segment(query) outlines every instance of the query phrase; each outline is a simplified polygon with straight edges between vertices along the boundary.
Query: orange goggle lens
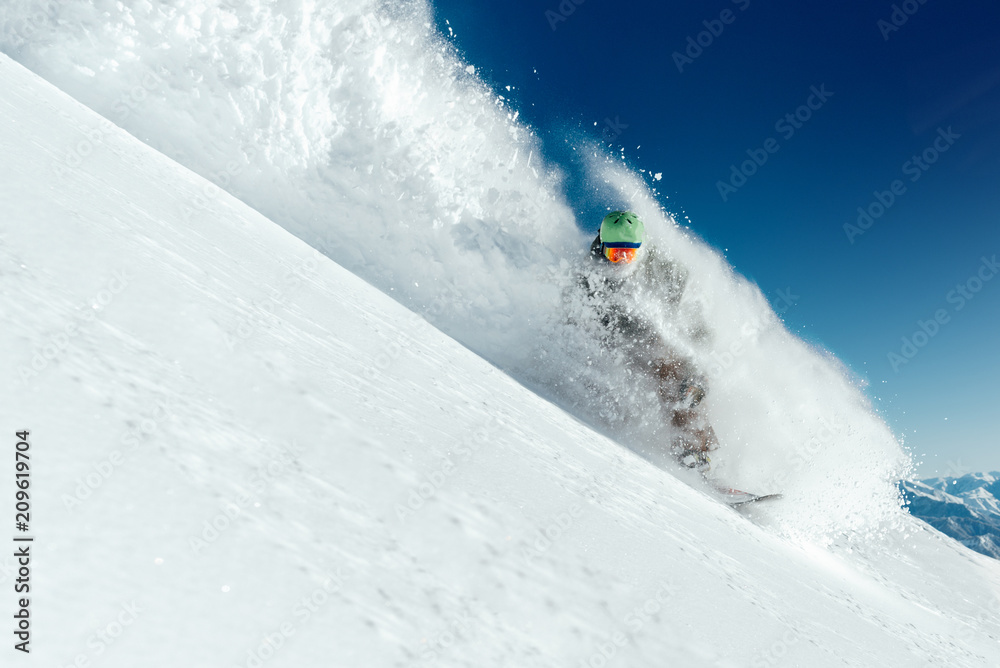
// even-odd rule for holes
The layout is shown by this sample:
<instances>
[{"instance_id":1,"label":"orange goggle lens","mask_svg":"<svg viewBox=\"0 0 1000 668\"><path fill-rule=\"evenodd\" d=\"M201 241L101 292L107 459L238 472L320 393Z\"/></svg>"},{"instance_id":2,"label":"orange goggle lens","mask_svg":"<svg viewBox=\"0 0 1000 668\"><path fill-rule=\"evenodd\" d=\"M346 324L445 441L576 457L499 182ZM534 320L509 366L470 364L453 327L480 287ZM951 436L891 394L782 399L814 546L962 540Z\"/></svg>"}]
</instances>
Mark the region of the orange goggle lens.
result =
<instances>
[{"instance_id":1,"label":"orange goggle lens","mask_svg":"<svg viewBox=\"0 0 1000 668\"><path fill-rule=\"evenodd\" d=\"M637 253L637 249L633 248L605 248L605 255L608 260L613 263L618 263L622 262L627 264L633 262Z\"/></svg>"}]
</instances>

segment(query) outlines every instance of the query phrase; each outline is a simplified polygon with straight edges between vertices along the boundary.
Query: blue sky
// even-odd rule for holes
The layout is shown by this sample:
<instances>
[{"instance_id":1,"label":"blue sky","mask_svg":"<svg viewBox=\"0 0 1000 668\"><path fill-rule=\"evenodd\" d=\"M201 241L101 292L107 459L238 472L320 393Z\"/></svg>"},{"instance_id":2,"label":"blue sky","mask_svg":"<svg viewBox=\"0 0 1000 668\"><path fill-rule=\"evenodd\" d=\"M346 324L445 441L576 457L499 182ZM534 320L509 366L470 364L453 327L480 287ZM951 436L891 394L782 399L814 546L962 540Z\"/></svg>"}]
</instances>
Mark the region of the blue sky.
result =
<instances>
[{"instance_id":1,"label":"blue sky","mask_svg":"<svg viewBox=\"0 0 1000 668\"><path fill-rule=\"evenodd\" d=\"M583 220L596 219L605 206L580 179L564 140L584 132L623 148L631 166L664 174L659 186L663 205L715 247L781 307L780 290L794 298L782 315L790 329L834 352L867 382L877 408L922 463L918 473L928 475L1000 469L1000 272L984 261L1000 255L1000 6L988 0L814 3L731 0L679 3L612 3L605 0L492 0L474 3L436 0L436 19L446 35L449 21L457 48L496 89L514 86L513 102L542 138L549 159L568 171L568 196Z\"/></svg>"}]
</instances>

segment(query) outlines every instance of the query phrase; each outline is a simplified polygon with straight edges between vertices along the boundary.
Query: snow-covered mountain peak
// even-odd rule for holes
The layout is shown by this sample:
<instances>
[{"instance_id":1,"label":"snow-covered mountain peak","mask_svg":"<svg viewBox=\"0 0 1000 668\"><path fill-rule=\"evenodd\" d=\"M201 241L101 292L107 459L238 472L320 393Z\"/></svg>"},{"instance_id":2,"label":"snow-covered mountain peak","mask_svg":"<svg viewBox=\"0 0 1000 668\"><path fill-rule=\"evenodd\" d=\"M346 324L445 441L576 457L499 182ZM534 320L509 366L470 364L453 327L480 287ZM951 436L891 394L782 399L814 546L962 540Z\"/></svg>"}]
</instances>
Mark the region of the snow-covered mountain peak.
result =
<instances>
[{"instance_id":1,"label":"snow-covered mountain peak","mask_svg":"<svg viewBox=\"0 0 1000 668\"><path fill-rule=\"evenodd\" d=\"M1000 559L1000 552L994 547L1000 540L1000 473L969 473L959 477L941 477L918 481L907 481L901 484L910 512L914 515L923 519L944 533L958 540L972 549Z\"/></svg>"}]
</instances>

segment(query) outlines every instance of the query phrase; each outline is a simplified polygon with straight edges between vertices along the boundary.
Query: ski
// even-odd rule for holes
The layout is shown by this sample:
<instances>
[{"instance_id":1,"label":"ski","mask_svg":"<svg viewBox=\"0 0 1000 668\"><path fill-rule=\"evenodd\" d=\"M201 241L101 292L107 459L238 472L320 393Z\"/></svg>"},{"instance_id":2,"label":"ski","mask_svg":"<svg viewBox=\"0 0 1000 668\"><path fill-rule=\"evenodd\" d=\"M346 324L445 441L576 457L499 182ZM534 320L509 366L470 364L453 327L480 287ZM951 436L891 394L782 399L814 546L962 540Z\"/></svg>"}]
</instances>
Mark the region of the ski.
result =
<instances>
[{"instance_id":1,"label":"ski","mask_svg":"<svg viewBox=\"0 0 1000 668\"><path fill-rule=\"evenodd\" d=\"M736 489L723 487L716 487L716 491L720 493L724 502L731 507L738 507L758 502L764 500L781 498L782 494L778 493L760 495Z\"/></svg>"},{"instance_id":2,"label":"ski","mask_svg":"<svg viewBox=\"0 0 1000 668\"><path fill-rule=\"evenodd\" d=\"M735 501L727 502L730 507L740 507L746 505L751 504L770 499L777 499L782 498L782 494L778 493L771 493L773 494L757 495L750 495L751 498Z\"/></svg>"}]
</instances>

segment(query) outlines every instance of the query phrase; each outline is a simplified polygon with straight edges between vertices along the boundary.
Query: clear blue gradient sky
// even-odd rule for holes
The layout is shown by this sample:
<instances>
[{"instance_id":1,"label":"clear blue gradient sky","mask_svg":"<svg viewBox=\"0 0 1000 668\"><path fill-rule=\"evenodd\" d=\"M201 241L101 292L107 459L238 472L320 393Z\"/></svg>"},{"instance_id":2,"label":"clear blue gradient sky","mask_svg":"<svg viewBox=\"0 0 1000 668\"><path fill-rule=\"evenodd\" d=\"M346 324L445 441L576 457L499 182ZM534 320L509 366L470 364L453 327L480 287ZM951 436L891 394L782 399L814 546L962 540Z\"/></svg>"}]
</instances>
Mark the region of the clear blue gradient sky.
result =
<instances>
[{"instance_id":1,"label":"clear blue gradient sky","mask_svg":"<svg viewBox=\"0 0 1000 668\"><path fill-rule=\"evenodd\" d=\"M436 20L444 35L454 29L453 43L498 91L513 85L513 104L542 137L548 158L568 171L568 196L583 220L596 223L605 205L583 181L565 140L583 133L622 149L631 166L664 174L659 186L663 205L715 247L780 306L779 289L795 296L783 316L790 329L833 352L865 380L876 407L922 463L917 472L924 476L1000 469L1000 273L982 261L1000 255L1000 5L993 0L948 0L818 3L717 0L682 3L536 0L435 1ZM746 183L731 173L754 155L762 165L746 164ZM869 210L871 217L858 226L859 207Z\"/></svg>"}]
</instances>

